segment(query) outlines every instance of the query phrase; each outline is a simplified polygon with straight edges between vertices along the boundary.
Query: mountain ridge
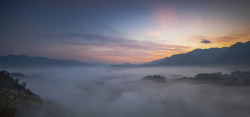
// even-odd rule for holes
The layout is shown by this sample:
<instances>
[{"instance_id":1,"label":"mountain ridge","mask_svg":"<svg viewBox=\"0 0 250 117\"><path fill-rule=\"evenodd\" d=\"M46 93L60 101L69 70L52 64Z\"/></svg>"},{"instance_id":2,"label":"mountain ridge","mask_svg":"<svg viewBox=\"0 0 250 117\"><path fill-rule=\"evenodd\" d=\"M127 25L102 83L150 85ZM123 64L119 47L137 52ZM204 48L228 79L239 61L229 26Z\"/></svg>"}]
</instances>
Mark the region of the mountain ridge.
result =
<instances>
[{"instance_id":1,"label":"mountain ridge","mask_svg":"<svg viewBox=\"0 0 250 117\"><path fill-rule=\"evenodd\" d=\"M238 42L235 44L229 47L227 51L223 53L215 59L212 61L211 62L212 65L238 65L242 66L246 65L250 65L250 41L249 41L245 43L239 42Z\"/></svg>"},{"instance_id":2,"label":"mountain ridge","mask_svg":"<svg viewBox=\"0 0 250 117\"><path fill-rule=\"evenodd\" d=\"M156 60L146 63L140 64L134 65L136 64L131 64L131 66L128 66L128 63L124 66L124 64L119 65L115 65L114 67L133 67L162 66L212 66L245 66L249 67L250 65L250 41L243 43L242 42L238 42L234 44L229 47L216 48L202 49L198 48L186 53L176 54L171 56Z\"/></svg>"},{"instance_id":3,"label":"mountain ridge","mask_svg":"<svg viewBox=\"0 0 250 117\"><path fill-rule=\"evenodd\" d=\"M160 62L150 65L157 66L218 66L216 65L223 66L228 66L237 65L242 66L240 65L246 66L250 66L250 41L247 42L243 43L242 42L238 42L235 44L229 47L218 48L200 49L195 49L189 52L180 54L173 55L170 57L162 58L164 59L155 60L155 61L159 61L160 60ZM145 63L140 65L144 66L149 64ZM152 61L148 63L155 62L153 61Z\"/></svg>"},{"instance_id":4,"label":"mountain ridge","mask_svg":"<svg viewBox=\"0 0 250 117\"><path fill-rule=\"evenodd\" d=\"M242 42L238 42L229 47L218 48L200 49L198 48L186 53L172 55L171 57L167 57L149 62L148 63L138 64L134 64L126 63L118 65L113 65L110 67L136 67L159 66L246 66L250 67L250 41L243 43ZM78 61L71 59L52 59L44 57L30 57L26 55L8 55L6 56L0 56L0 68L23 68L46 67L70 67L93 66L97 66L104 65L106 66L108 64L92 63L87 63Z\"/></svg>"},{"instance_id":5,"label":"mountain ridge","mask_svg":"<svg viewBox=\"0 0 250 117\"><path fill-rule=\"evenodd\" d=\"M96 63L89 63L77 61L73 59L52 59L45 57L32 57L25 55L7 55L5 56L0 56L0 68L28 68L45 67L73 67L90 66L94 66L98 64Z\"/></svg>"}]
</instances>

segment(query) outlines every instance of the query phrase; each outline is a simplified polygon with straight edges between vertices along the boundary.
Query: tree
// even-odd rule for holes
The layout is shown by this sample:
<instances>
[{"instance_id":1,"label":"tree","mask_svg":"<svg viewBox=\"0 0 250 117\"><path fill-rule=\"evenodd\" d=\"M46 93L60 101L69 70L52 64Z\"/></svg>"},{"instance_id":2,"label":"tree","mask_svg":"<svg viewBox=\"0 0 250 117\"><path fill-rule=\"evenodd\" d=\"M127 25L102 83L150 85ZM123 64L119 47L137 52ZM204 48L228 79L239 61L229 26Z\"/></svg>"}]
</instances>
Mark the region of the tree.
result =
<instances>
[{"instance_id":1,"label":"tree","mask_svg":"<svg viewBox=\"0 0 250 117\"><path fill-rule=\"evenodd\" d=\"M14 80L16 81L14 82L19 83L19 79L18 78Z\"/></svg>"},{"instance_id":2,"label":"tree","mask_svg":"<svg viewBox=\"0 0 250 117\"><path fill-rule=\"evenodd\" d=\"M22 82L21 84L25 87L26 87L26 82Z\"/></svg>"}]
</instances>

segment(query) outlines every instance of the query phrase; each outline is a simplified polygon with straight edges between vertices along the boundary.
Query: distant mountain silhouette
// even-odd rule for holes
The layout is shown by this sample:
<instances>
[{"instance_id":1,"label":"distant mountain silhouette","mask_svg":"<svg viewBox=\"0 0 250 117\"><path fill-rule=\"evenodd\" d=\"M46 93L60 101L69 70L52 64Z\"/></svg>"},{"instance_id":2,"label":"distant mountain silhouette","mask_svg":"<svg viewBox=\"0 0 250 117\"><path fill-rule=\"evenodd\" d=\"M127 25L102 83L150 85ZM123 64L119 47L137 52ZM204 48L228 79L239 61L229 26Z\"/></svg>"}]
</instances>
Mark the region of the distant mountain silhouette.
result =
<instances>
[{"instance_id":1,"label":"distant mountain silhouette","mask_svg":"<svg viewBox=\"0 0 250 117\"><path fill-rule=\"evenodd\" d=\"M138 64L125 63L116 65L109 66L112 67L136 67L137 65Z\"/></svg>"},{"instance_id":2,"label":"distant mountain silhouette","mask_svg":"<svg viewBox=\"0 0 250 117\"><path fill-rule=\"evenodd\" d=\"M155 66L245 66L249 67L250 65L250 41L245 43L238 42L235 44L229 47L218 48L202 49L196 49L192 51L186 53L173 55L170 57L168 57L156 60L146 63L138 65L131 64L131 67L136 67ZM123 64L112 66L115 67L128 67L129 62L125 65Z\"/></svg>"},{"instance_id":3,"label":"distant mountain silhouette","mask_svg":"<svg viewBox=\"0 0 250 117\"><path fill-rule=\"evenodd\" d=\"M243 43L239 42L229 47L220 48L200 49L196 49L187 53L181 54L177 54L172 56L157 60L147 63L142 64L139 66L217 66L215 65L224 66L230 66L234 65L245 66L250 66L250 40L249 42Z\"/></svg>"},{"instance_id":4,"label":"distant mountain silhouette","mask_svg":"<svg viewBox=\"0 0 250 117\"><path fill-rule=\"evenodd\" d=\"M144 65L149 65L166 66L196 66L205 65L207 64L227 50L229 48L223 47L225 48L219 48L201 49L196 49L190 52L183 54L177 54L170 57L168 57L158 60L143 64Z\"/></svg>"},{"instance_id":5,"label":"distant mountain silhouette","mask_svg":"<svg viewBox=\"0 0 250 117\"><path fill-rule=\"evenodd\" d=\"M213 60L211 61L211 65L221 65L230 66L234 65L245 66L250 66L250 41L249 41L245 43L238 42L227 49L227 51L226 51L219 56Z\"/></svg>"},{"instance_id":6,"label":"distant mountain silhouette","mask_svg":"<svg viewBox=\"0 0 250 117\"><path fill-rule=\"evenodd\" d=\"M18 56L12 55L6 55L8 56L4 56L0 57L0 68L13 68L20 67L24 68L41 67L67 67L84 66L89 66L92 65L88 63L84 63L79 61L63 59L51 59L44 57L31 57L24 55L16 55Z\"/></svg>"},{"instance_id":7,"label":"distant mountain silhouette","mask_svg":"<svg viewBox=\"0 0 250 117\"><path fill-rule=\"evenodd\" d=\"M156 64L162 63L166 61L166 59L170 58L169 57L165 57L167 58L164 58L156 60L143 64L141 65L149 66L154 65L158 65Z\"/></svg>"}]
</instances>

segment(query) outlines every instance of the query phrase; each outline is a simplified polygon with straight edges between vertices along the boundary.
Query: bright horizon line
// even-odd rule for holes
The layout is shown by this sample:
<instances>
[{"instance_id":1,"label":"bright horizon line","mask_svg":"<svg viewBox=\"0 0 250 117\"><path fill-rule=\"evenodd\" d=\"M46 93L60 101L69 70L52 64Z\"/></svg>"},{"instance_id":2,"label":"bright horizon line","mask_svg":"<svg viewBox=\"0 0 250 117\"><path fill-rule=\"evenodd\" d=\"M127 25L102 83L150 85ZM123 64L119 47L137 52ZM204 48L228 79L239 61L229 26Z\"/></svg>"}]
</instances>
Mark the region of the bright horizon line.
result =
<instances>
[{"instance_id":1,"label":"bright horizon line","mask_svg":"<svg viewBox=\"0 0 250 117\"><path fill-rule=\"evenodd\" d=\"M101 62L95 61L97 62L91 61L84 61L76 59L70 58L57 58L53 57L41 56L25 55L26 54L8 54L3 56L11 56L9 55L17 56L21 56L36 57L44 57L50 59L58 59L69 60L73 60L85 63L93 63L108 64L112 64L110 65L115 64L121 64L125 63L136 64L141 64L150 62L161 59L168 57L170 57L174 55L179 55L177 54L172 54L172 55L161 58L146 62L138 63L125 62L119 63L109 63ZM243 43L250 42L250 39L249 41L243 42L237 42L231 45L222 47L218 47L202 48L196 48L190 51L184 53L187 53L197 49L201 49L205 50L206 49L221 48L227 48L237 43ZM183 53L178 53L181 54L185 54Z\"/></svg>"}]
</instances>

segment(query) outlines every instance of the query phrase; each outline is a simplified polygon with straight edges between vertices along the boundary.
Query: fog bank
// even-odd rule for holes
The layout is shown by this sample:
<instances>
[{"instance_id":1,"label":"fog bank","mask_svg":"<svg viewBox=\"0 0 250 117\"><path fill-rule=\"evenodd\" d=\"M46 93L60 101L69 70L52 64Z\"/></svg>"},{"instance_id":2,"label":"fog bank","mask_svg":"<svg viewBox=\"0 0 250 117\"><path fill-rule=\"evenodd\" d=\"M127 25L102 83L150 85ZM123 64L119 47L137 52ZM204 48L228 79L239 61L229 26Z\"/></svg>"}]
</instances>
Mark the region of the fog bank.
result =
<instances>
[{"instance_id":1,"label":"fog bank","mask_svg":"<svg viewBox=\"0 0 250 117\"><path fill-rule=\"evenodd\" d=\"M170 68L88 68L55 69L12 69L7 71L14 72L20 72L25 74L28 76L20 79L21 82L27 82L27 88L31 89L33 92L41 96L44 101L44 103L37 117L85 117L152 117L200 117L221 117L250 116L250 112L248 112L250 108L250 95L249 91L250 87L246 86L227 86L211 84L195 84L182 82L172 83L160 83L142 80L141 80L143 76L155 74L160 74L169 79L184 76L193 76L198 73L209 73L216 72L229 73L233 69L197 68L176 68L174 67Z\"/></svg>"}]
</instances>

